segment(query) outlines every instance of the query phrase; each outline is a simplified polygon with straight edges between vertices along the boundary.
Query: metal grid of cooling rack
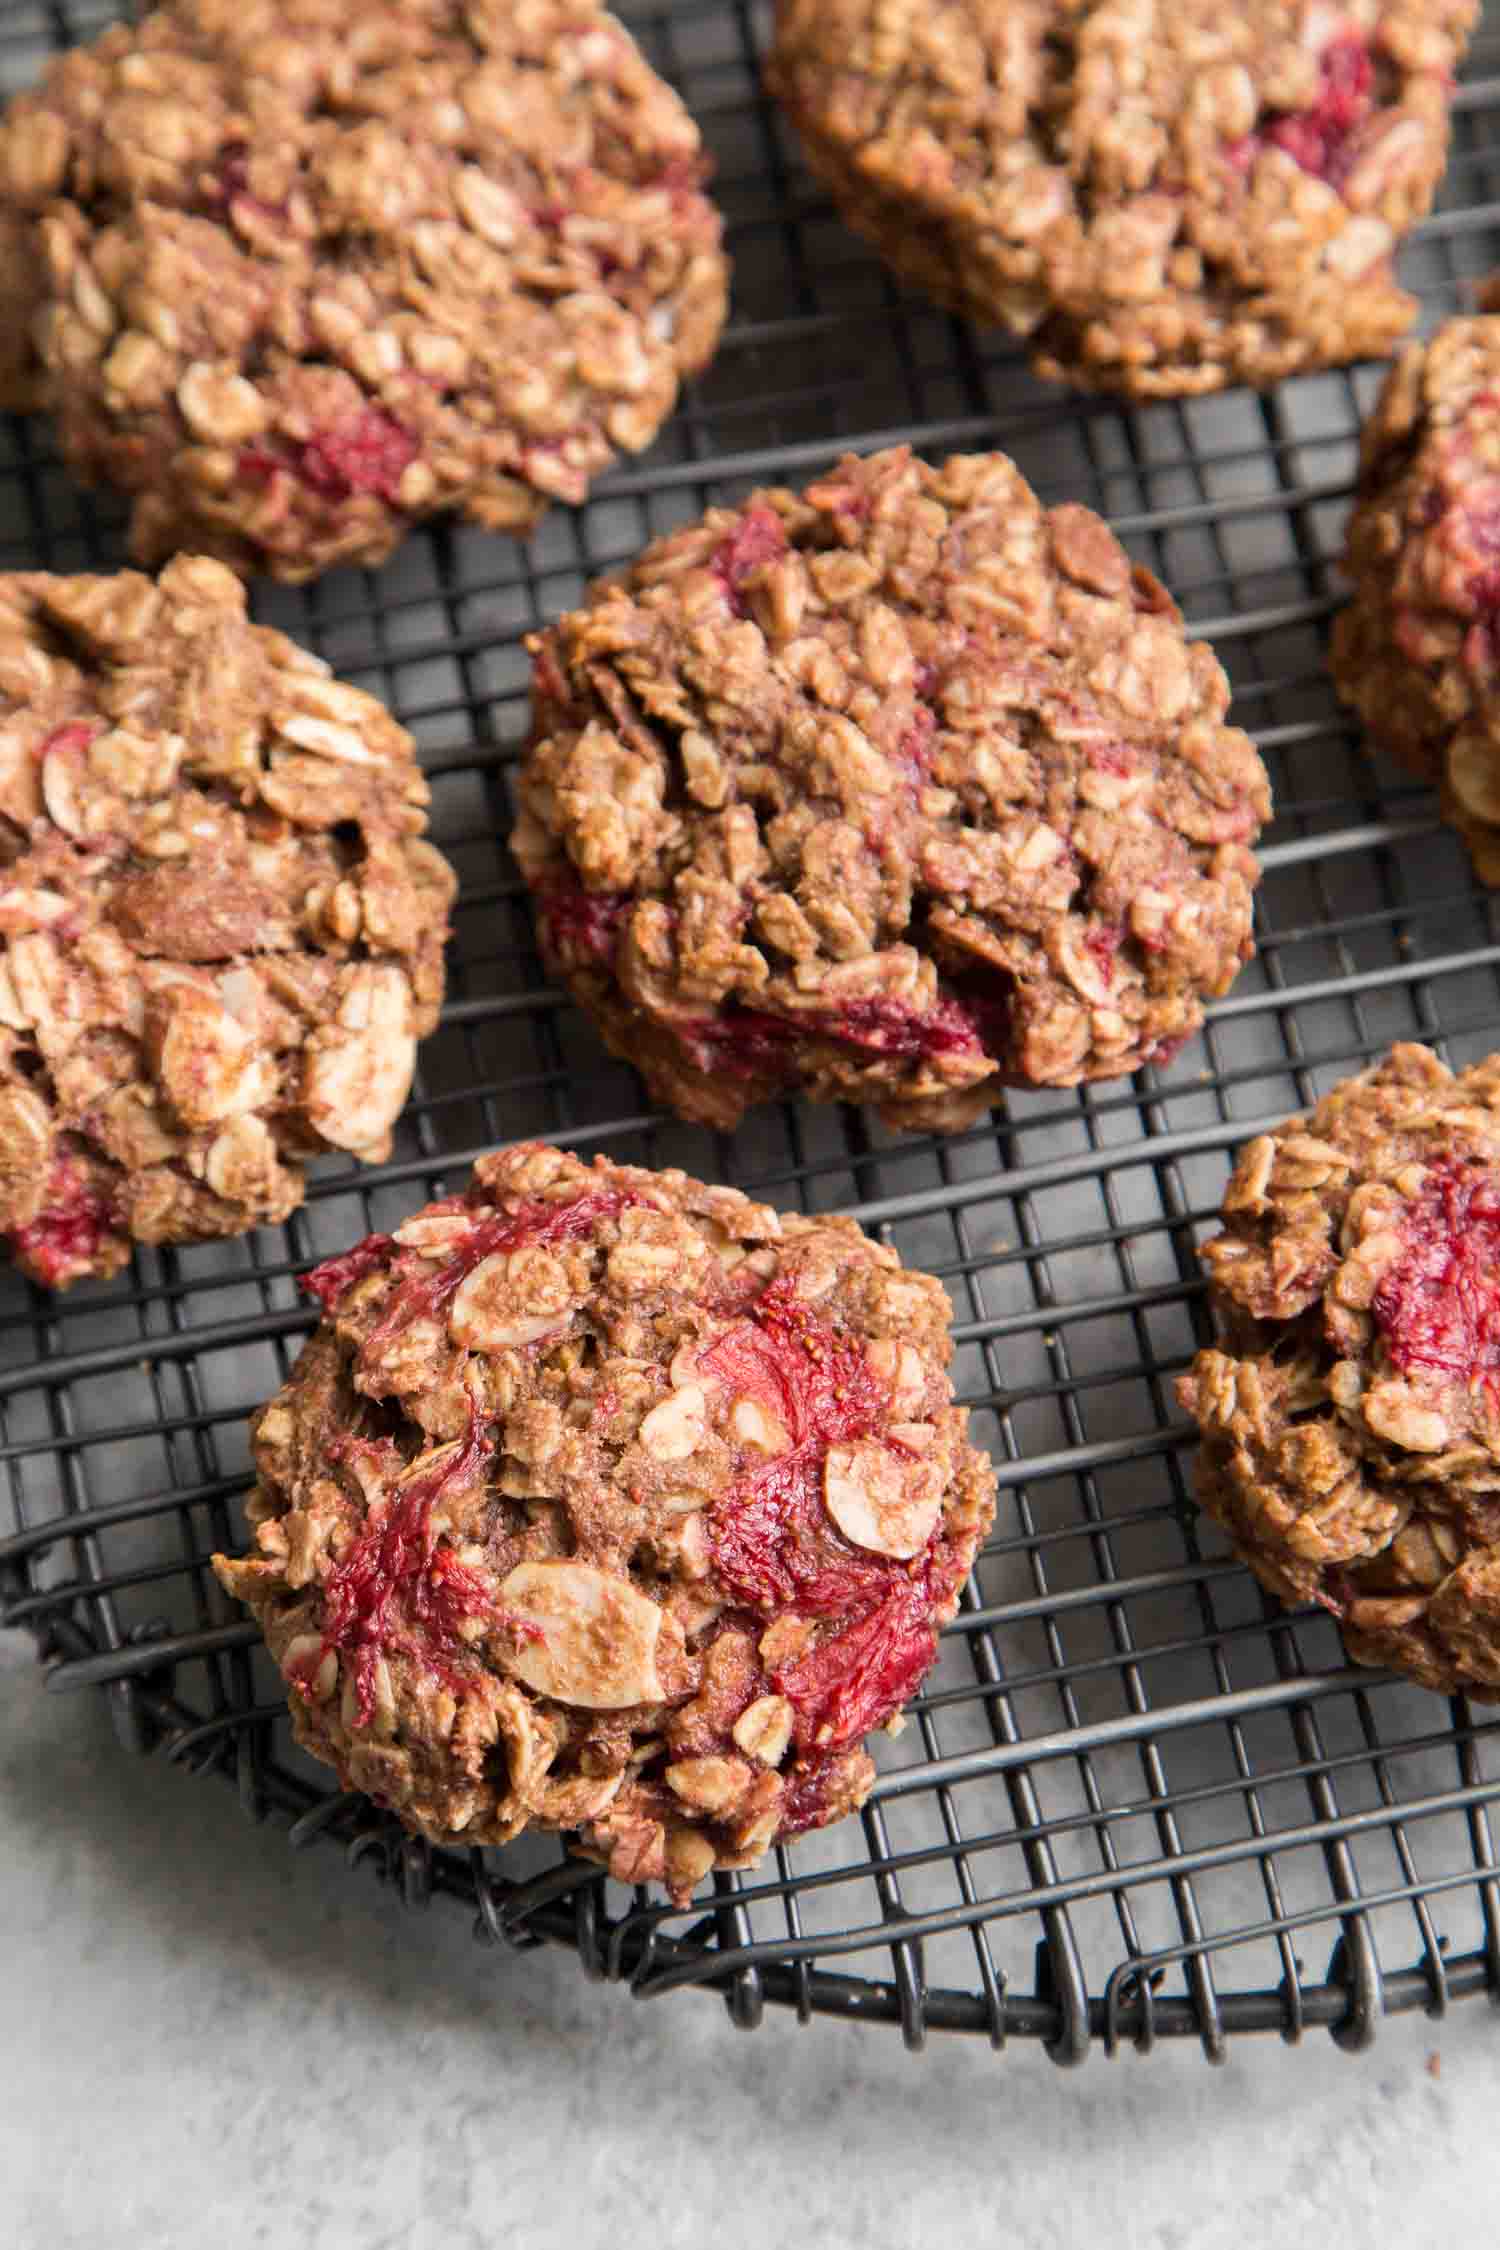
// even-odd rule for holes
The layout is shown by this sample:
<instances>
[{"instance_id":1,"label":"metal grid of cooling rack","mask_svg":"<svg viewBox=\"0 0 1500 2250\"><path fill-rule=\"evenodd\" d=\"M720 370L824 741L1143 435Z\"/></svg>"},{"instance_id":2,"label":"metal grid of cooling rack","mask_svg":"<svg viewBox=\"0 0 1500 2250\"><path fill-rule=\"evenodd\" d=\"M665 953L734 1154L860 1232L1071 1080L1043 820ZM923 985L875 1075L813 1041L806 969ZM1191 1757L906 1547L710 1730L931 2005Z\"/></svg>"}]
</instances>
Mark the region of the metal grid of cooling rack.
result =
<instances>
[{"instance_id":1,"label":"metal grid of cooling rack","mask_svg":"<svg viewBox=\"0 0 1500 2250\"><path fill-rule=\"evenodd\" d=\"M1425 796L1370 759L1332 703L1321 660L1359 419L1379 377L1371 368L1210 400L1129 410L1034 384L1014 350L901 295L811 187L755 79L765 16L745 0L663 0L625 12L706 127L736 260L736 314L719 358L654 451L520 547L450 526L414 540L386 570L257 596L258 609L385 698L419 739L434 789L435 831L463 876L450 1002L388 1165L322 1168L295 1219L230 1247L139 1254L130 1276L55 1301L0 1276L0 1620L36 1631L56 1686L101 1689L122 1742L233 1780L245 1810L369 1859L417 1905L438 1896L470 1910L481 1939L574 1946L585 1971L651 1994L705 1985L748 2027L769 2002L896 2023L914 2047L930 2028L1040 2038L1056 2060L1176 2033L1220 2056L1233 2033L1321 2026L1350 2047L1370 2041L1383 2013L1500 1990L1500 1875L1488 1810L1500 1795L1500 1720L1345 1665L1330 1621L1275 1610L1192 1511L1172 1380L1202 1334L1196 1262L1235 1145L1401 1035L1432 1040L1456 1063L1485 1053L1500 1026L1500 921ZM946 1281L955 1302L958 1388L1001 1467L999 1519L940 1659L862 1817L795 1846L683 1912L615 1888L549 1843L496 1853L430 1852L297 1754L256 1635L214 1587L206 1557L239 1539L246 1411L282 1379L310 1323L297 1271L457 1184L475 1152L531 1134L729 1179L788 1207L851 1209ZM508 773L524 728L524 634L644 542L757 481L802 478L840 450L904 437L928 452L1003 445L1045 496L1098 506L1220 650L1277 787L1256 960L1175 1064L1108 1087L1011 1099L988 1126L942 1142L891 1137L853 1110L764 1110L730 1140L660 1118L541 976L506 834ZM1430 325L1500 253L1500 19L1470 56L1443 204L1406 253ZM0 566L98 567L120 560L118 513L70 486L40 425L0 433ZM97 30L107 6L0 4L0 95L31 80L45 48Z\"/></svg>"}]
</instances>

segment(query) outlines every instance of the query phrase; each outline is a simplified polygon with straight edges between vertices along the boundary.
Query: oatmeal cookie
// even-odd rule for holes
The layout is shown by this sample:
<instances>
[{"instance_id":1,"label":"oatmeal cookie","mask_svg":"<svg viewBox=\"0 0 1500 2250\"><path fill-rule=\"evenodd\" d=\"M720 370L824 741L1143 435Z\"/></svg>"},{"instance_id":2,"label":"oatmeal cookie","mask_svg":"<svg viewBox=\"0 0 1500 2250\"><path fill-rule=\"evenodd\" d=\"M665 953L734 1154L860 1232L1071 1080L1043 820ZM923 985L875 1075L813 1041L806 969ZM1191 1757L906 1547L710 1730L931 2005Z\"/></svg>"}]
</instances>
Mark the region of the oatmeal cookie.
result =
<instances>
[{"instance_id":1,"label":"oatmeal cookie","mask_svg":"<svg viewBox=\"0 0 1500 2250\"><path fill-rule=\"evenodd\" d=\"M54 1288L119 1270L131 1246L225 1236L284 1218L302 1199L302 1160L332 1147L380 1158L409 1087L417 1039L437 1020L452 871L423 837L427 793L409 737L372 698L334 680L325 664L246 618L243 586L217 561L179 557L161 577L0 576L0 1235L28 1275Z\"/></svg>"},{"instance_id":2,"label":"oatmeal cookie","mask_svg":"<svg viewBox=\"0 0 1500 2250\"><path fill-rule=\"evenodd\" d=\"M1481 880L1500 885L1500 316L1481 315L1447 321L1426 345L1411 345L1400 354L1362 436L1360 477L1344 563L1355 594L1334 627L1331 661L1335 684L1378 743L1423 779L1438 783L1445 814L1464 836Z\"/></svg>"},{"instance_id":3,"label":"oatmeal cookie","mask_svg":"<svg viewBox=\"0 0 1500 2250\"><path fill-rule=\"evenodd\" d=\"M966 316L1028 335L1039 373L1147 397L1202 392L1386 353L1412 320L1416 303L1396 285L1391 258L1402 233L1427 210L1446 158L1451 79L1478 11L1476 0L1171 0L931 0L780 0L768 78L800 134L809 162L844 214L906 279Z\"/></svg>"},{"instance_id":4,"label":"oatmeal cookie","mask_svg":"<svg viewBox=\"0 0 1500 2250\"><path fill-rule=\"evenodd\" d=\"M696 127L614 17L585 0L169 0L134 29L119 27L56 64L39 90L14 102L0 133L0 273L14 332L25 332L29 223L43 269L31 325L66 459L85 481L115 484L133 497L132 553L148 563L185 546L293 581L342 563L383 561L412 521L450 508L493 530L527 531L554 497L576 503L617 452L645 447L673 408L681 380L707 363L725 316L727 272ZM0 376L25 383L15 357Z\"/></svg>"},{"instance_id":5,"label":"oatmeal cookie","mask_svg":"<svg viewBox=\"0 0 1500 2250\"><path fill-rule=\"evenodd\" d=\"M843 464L804 492L764 491L648 548L628 573L534 642L534 728L512 848L534 893L544 954L616 1051L638 1065L655 1095L686 1117L731 1127L750 1103L784 1091L873 1103L893 1125L940 1129L972 1122L1007 1085L1057 1085L1117 1075L1175 1050L1249 954L1255 862L1247 847L1270 810L1265 773L1249 739L1223 724L1229 688L1209 648L1188 642L1170 598L1084 507L1044 508L1004 455L956 457L934 470L902 449Z\"/></svg>"},{"instance_id":6,"label":"oatmeal cookie","mask_svg":"<svg viewBox=\"0 0 1500 2250\"><path fill-rule=\"evenodd\" d=\"M530 1144L479 1161L469 1188L309 1275L326 1320L255 1427L254 1553L213 1563L224 1588L251 1607L287 1680L298 1741L437 1843L503 1844L527 1828L570 1831L623 1882L661 1881L680 1900L713 1868L752 1867L773 1844L860 1806L875 1776L861 1739L894 1715L922 1680L994 1510L994 1475L951 1400L947 1296L847 1219L782 1216L730 1189Z\"/></svg>"},{"instance_id":7,"label":"oatmeal cookie","mask_svg":"<svg viewBox=\"0 0 1500 2250\"><path fill-rule=\"evenodd\" d=\"M1224 1202L1225 1230L1204 1249L1219 1346L1200 1352L1180 1392L1202 1428L1197 1495L1265 1586L1288 1602L1317 1601L1337 1617L1355 1661L1396 1667L1430 1688L1500 1697L1500 1055L1454 1076L1426 1047L1401 1044L1373 1069L1340 1085L1311 1112L1250 1143L1241 1154Z\"/></svg>"}]
</instances>

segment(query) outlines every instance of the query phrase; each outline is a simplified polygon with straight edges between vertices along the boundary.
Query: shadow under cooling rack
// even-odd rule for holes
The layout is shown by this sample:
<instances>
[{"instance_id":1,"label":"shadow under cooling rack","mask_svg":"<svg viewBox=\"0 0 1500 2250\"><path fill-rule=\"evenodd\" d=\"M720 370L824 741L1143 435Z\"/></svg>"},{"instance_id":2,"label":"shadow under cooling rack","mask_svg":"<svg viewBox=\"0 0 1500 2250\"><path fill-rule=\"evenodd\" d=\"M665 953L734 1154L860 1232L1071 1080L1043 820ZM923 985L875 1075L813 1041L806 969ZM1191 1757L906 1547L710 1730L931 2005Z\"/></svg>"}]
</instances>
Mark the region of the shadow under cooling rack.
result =
<instances>
[{"instance_id":1,"label":"shadow under cooling rack","mask_svg":"<svg viewBox=\"0 0 1500 2250\"><path fill-rule=\"evenodd\" d=\"M1129 408L1036 385L1013 348L905 297L837 223L757 89L758 7L690 0L626 12L706 126L736 262L736 315L719 358L654 450L520 546L451 526L414 538L382 574L340 573L305 591L257 590L257 609L384 698L419 740L434 792L434 831L463 877L449 1003L388 1165L323 1167L301 1213L236 1245L139 1254L130 1276L53 1301L0 1275L0 1617L36 1631L56 1684L105 1693L122 1743L232 1780L246 1810L369 1861L411 1899L466 1907L483 1940L573 1946L585 1971L654 1995L688 1983L716 1989L746 2026L770 2003L893 2022L915 2046L930 2028L1042 2039L1060 2062L1121 2041L1190 2034L1216 2057L1235 2032L1321 2028L1360 2046L1386 2013L1500 1990L1500 1882L1489 1818L1500 1789L1500 1719L1345 1664L1331 1623L1270 1606L1190 1506L1174 1379L1203 1335L1197 1261L1235 1146L1401 1036L1430 1040L1455 1064L1486 1053L1500 1024L1500 924L1431 803L1367 753L1330 698L1322 655L1360 419L1380 378L1370 367L1212 399ZM311 1322L295 1278L308 1263L456 1185L475 1152L532 1134L731 1180L788 1208L852 1210L947 1284L956 1309L956 1383L1001 1471L998 1523L904 1733L879 1743L880 1783L863 1814L674 1911L566 1859L555 1840L494 1853L429 1851L295 1752L272 1669L206 1561L242 1536L246 1413L284 1377ZM1175 1064L1107 1087L1010 1099L987 1126L943 1141L897 1138L850 1110L765 1109L729 1139L662 1119L542 977L515 869L504 851L510 770L525 726L525 635L643 543L758 480L802 479L842 449L902 438L929 452L1003 445L1044 495L1098 506L1217 646L1277 788L1255 960ZM1481 39L1460 92L1446 198L1405 255L1430 326L1500 254L1500 38ZM82 568L119 562L119 514L67 482L42 425L0 430L0 564ZM48 43L96 30L105 9L9 6L0 22L0 93L29 81Z\"/></svg>"}]
</instances>

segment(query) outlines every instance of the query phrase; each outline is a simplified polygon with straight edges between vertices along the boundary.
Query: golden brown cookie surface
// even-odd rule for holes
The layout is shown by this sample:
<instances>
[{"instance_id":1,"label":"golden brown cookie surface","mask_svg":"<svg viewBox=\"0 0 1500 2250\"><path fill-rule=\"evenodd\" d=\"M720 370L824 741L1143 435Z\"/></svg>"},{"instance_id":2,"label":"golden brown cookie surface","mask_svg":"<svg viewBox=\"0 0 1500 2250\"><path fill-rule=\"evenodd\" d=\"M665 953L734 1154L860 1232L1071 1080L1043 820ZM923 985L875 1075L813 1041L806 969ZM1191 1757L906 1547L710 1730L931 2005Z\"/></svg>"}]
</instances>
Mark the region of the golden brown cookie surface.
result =
<instances>
[{"instance_id":1,"label":"golden brown cookie surface","mask_svg":"<svg viewBox=\"0 0 1500 2250\"><path fill-rule=\"evenodd\" d=\"M1247 1145L1223 1203L1226 1228L1204 1251L1220 1344L1200 1353L1180 1388L1203 1433L1196 1492L1263 1583L1287 1601L1318 1601L1337 1616L1356 1660L1399 1668L1429 1687L1500 1695L1500 1099L1500 1057L1454 1075L1426 1048L1404 1044L1369 1071L1336 1087L1311 1113Z\"/></svg>"},{"instance_id":2,"label":"golden brown cookie surface","mask_svg":"<svg viewBox=\"0 0 1500 2250\"><path fill-rule=\"evenodd\" d=\"M436 1842L503 1843L527 1828L570 1830L623 1881L662 1881L680 1899L713 1867L753 1866L772 1844L860 1805L874 1778L862 1741L917 1689L993 1512L994 1471L966 1439L966 1414L951 1403L947 1296L846 1220L782 1216L728 1188L529 1145L481 1160L469 1188L311 1275L327 1317L282 1391L258 1417L254 1552L215 1564L224 1585L253 1608L289 1686L302 1744Z\"/></svg>"},{"instance_id":3,"label":"golden brown cookie surface","mask_svg":"<svg viewBox=\"0 0 1500 2250\"><path fill-rule=\"evenodd\" d=\"M529 530L553 497L576 503L615 454L645 446L674 406L680 381L708 361L724 317L727 275L695 125L614 18L590 0L190 0L170 3L62 59L0 124L0 283L10 289L12 334L32 329L65 454L75 473L133 495L133 554L148 563L184 547L295 581L343 562L379 563L417 519L451 509L493 529ZM32 225L41 271L34 272L18 222Z\"/></svg>"},{"instance_id":4,"label":"golden brown cookie surface","mask_svg":"<svg viewBox=\"0 0 1500 2250\"><path fill-rule=\"evenodd\" d=\"M1438 783L1445 813L1465 837L1482 881L1500 883L1500 317L1492 314L1446 321L1428 343L1403 350L1362 433L1360 478L1344 561L1354 598L1335 623L1331 659L1335 684L1378 743L1424 779Z\"/></svg>"},{"instance_id":5,"label":"golden brown cookie surface","mask_svg":"<svg viewBox=\"0 0 1500 2250\"><path fill-rule=\"evenodd\" d=\"M283 1218L301 1201L304 1159L333 1147L380 1157L409 1088L417 1039L437 1022L452 871L423 836L427 793L410 738L374 699L334 679L321 661L247 618L243 585L218 562L182 556L160 578L0 576L0 1230L31 1277L53 1286L118 1270L135 1242L179 1242L235 1233Z\"/></svg>"},{"instance_id":6,"label":"golden brown cookie surface","mask_svg":"<svg viewBox=\"0 0 1500 2250\"><path fill-rule=\"evenodd\" d=\"M1427 208L1447 155L1450 82L1477 11L1474 0L1249 0L1228 8L1216 0L1082 0L780 0L769 76L817 172L846 216L908 280L973 318L1028 334L1040 373L1143 396L1201 392L1386 353L1416 310L1394 279L1391 256L1402 234Z\"/></svg>"},{"instance_id":7,"label":"golden brown cookie surface","mask_svg":"<svg viewBox=\"0 0 1500 2250\"><path fill-rule=\"evenodd\" d=\"M543 949L614 1049L639 1066L656 1095L687 1116L730 1126L750 1103L787 1091L874 1104L892 1124L940 1129L973 1121L1007 1084L1066 1084L1118 1075L1175 1050L1248 955L1256 864L1249 848L1270 808L1265 774L1251 742L1224 722L1229 687L1209 648L1189 642L1169 597L1087 509L1044 509L1006 456L955 457L936 469L895 450L841 467L800 494L771 490L661 542L534 644L534 724L513 848L536 898Z\"/></svg>"}]
</instances>

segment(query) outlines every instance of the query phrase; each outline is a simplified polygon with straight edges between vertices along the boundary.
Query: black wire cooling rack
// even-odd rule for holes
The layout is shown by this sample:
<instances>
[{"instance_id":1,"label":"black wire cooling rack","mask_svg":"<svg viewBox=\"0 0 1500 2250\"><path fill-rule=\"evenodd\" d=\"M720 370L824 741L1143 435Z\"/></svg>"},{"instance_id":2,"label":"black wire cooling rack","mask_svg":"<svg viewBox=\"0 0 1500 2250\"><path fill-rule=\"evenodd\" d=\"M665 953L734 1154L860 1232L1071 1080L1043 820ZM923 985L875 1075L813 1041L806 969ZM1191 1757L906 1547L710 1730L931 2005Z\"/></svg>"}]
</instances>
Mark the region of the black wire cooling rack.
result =
<instances>
[{"instance_id":1,"label":"black wire cooling rack","mask_svg":"<svg viewBox=\"0 0 1500 2250\"><path fill-rule=\"evenodd\" d=\"M584 1970L647 1995L706 1985L749 2027L768 2003L896 2023L914 2047L931 2028L1041 2039L1056 2060L1176 2033L1220 2057L1232 2033L1320 2026L1360 2047L1385 2014L1500 1989L1500 1876L1488 1810L1500 1795L1500 1720L1346 1665L1330 1621L1274 1609L1190 1508L1188 1444L1171 1385L1204 1332L1196 1258L1236 1145L1399 1037L1429 1040L1457 1064L1487 1052L1500 1030L1500 925L1430 800L1368 756L1329 696L1322 656L1359 423L1380 375L1368 368L1203 401L1126 409L1035 384L1014 349L904 296L834 219L756 84L764 15L741 0L666 0L629 18L705 126L736 260L736 314L719 358L651 456L610 477L584 511L557 510L527 547L451 527L414 539L386 570L258 596L258 609L384 698L420 741L435 793L435 832L464 878L449 1003L388 1165L323 1167L296 1218L229 1247L139 1254L129 1277L54 1300L0 1275L0 1605L39 1636L53 1687L102 1689L121 1742L233 1780L245 1811L370 1860L417 1905L439 1896L469 1909L482 1940L574 1946ZM612 1886L550 1842L499 1853L429 1851L293 1749L272 1669L206 1559L242 1537L246 1413L283 1378L311 1322L297 1272L458 1184L475 1153L531 1135L727 1179L792 1208L852 1210L946 1283L955 1301L958 1387L1001 1468L998 1523L933 1673L862 1817L798 1844L683 1911ZM508 776L525 724L524 634L653 537L758 481L803 480L841 450L906 438L928 453L1002 445L1047 498L1089 501L1163 578L1226 663L1277 790L1255 961L1175 1064L1089 1091L1012 1097L986 1127L941 1142L891 1137L855 1110L766 1109L730 1139L662 1120L542 976L506 835ZM1444 199L1405 257L1430 325L1500 256L1500 20L1470 56ZM72 488L39 424L0 433L0 564L90 568L120 560L119 514ZM95 32L107 8L0 6L0 94L31 81L47 47Z\"/></svg>"}]
</instances>

